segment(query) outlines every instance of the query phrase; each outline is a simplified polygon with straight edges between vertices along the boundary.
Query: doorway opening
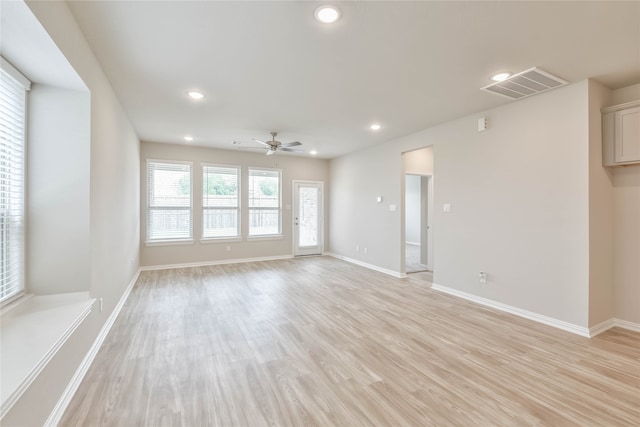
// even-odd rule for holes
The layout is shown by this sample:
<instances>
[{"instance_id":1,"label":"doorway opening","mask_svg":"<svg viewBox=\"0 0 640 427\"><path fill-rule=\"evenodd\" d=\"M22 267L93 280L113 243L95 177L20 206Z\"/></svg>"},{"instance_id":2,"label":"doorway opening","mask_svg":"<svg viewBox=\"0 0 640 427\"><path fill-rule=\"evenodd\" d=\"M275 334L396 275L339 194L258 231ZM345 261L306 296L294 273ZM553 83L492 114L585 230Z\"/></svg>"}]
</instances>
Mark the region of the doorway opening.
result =
<instances>
[{"instance_id":1,"label":"doorway opening","mask_svg":"<svg viewBox=\"0 0 640 427\"><path fill-rule=\"evenodd\" d=\"M429 200L429 191L431 176L426 176L407 174L405 177L405 269L406 273L412 273L432 270L430 261L431 255L429 248L430 220L429 209L430 205Z\"/></svg>"},{"instance_id":2,"label":"doorway opening","mask_svg":"<svg viewBox=\"0 0 640 427\"><path fill-rule=\"evenodd\" d=\"M404 173L404 229L402 234L404 238L403 245L403 262L404 272L408 274L414 273L433 272L433 227L432 223L433 213L433 150L431 146L421 149L403 153Z\"/></svg>"}]
</instances>

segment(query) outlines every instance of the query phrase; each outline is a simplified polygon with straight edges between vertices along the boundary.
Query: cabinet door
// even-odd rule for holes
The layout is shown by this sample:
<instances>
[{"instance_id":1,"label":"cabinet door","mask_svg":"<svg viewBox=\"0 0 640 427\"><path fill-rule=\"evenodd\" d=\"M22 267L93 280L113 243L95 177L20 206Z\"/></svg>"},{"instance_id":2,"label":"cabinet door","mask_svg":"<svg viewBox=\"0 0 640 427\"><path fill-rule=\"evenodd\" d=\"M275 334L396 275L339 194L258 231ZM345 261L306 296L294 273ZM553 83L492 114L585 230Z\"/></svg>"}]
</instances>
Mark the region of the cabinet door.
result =
<instances>
[{"instance_id":1,"label":"cabinet door","mask_svg":"<svg viewBox=\"0 0 640 427\"><path fill-rule=\"evenodd\" d=\"M640 106L619 111L615 113L615 159L616 163L636 162L640 161Z\"/></svg>"}]
</instances>

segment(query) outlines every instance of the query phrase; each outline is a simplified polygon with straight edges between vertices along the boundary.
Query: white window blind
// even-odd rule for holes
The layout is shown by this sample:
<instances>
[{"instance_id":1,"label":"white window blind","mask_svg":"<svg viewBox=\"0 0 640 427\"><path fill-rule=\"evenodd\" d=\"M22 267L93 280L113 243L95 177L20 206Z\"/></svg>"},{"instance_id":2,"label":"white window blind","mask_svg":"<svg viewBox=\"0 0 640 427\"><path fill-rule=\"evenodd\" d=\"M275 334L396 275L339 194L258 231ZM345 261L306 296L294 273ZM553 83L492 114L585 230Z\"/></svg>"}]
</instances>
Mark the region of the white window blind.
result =
<instances>
[{"instance_id":1,"label":"white window blind","mask_svg":"<svg viewBox=\"0 0 640 427\"><path fill-rule=\"evenodd\" d=\"M240 236L239 217L239 196L240 168L231 166L205 166L203 168L202 206L203 210L203 238L215 238L236 237Z\"/></svg>"},{"instance_id":2,"label":"white window blind","mask_svg":"<svg viewBox=\"0 0 640 427\"><path fill-rule=\"evenodd\" d=\"M250 168L249 171L248 195L249 199L249 236L263 236L280 234L281 226L281 172L278 170Z\"/></svg>"},{"instance_id":3,"label":"white window blind","mask_svg":"<svg viewBox=\"0 0 640 427\"><path fill-rule=\"evenodd\" d=\"M147 160L147 191L148 195L147 216L147 242L160 241L192 240L192 234L192 171L191 163L185 163Z\"/></svg>"},{"instance_id":4,"label":"white window blind","mask_svg":"<svg viewBox=\"0 0 640 427\"><path fill-rule=\"evenodd\" d=\"M0 233L1 237L0 248L0 303L24 292L24 248L25 200L24 196L25 180L25 154L26 94L30 87L29 81L3 59L1 59L0 76Z\"/></svg>"}]
</instances>

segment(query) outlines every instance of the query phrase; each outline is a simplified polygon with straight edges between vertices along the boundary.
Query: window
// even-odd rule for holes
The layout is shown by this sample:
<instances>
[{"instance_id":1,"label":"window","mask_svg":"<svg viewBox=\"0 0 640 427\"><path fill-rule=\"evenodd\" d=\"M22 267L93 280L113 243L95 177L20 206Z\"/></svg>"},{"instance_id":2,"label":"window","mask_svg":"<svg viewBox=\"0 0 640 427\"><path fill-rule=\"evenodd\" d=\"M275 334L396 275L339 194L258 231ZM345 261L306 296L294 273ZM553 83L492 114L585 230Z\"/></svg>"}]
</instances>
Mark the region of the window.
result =
<instances>
[{"instance_id":1,"label":"window","mask_svg":"<svg viewBox=\"0 0 640 427\"><path fill-rule=\"evenodd\" d=\"M25 191L25 160L26 94L30 87L30 82L2 58L0 60L0 189L0 303L24 292L24 259Z\"/></svg>"},{"instance_id":2,"label":"window","mask_svg":"<svg viewBox=\"0 0 640 427\"><path fill-rule=\"evenodd\" d=\"M239 217L240 210L239 195L240 168L231 166L203 166L202 194L203 222L202 238L227 238L240 236Z\"/></svg>"},{"instance_id":3,"label":"window","mask_svg":"<svg viewBox=\"0 0 640 427\"><path fill-rule=\"evenodd\" d=\"M280 185L281 172L277 170L261 169L249 168L249 205L249 236L257 236L280 235L281 210Z\"/></svg>"},{"instance_id":4,"label":"window","mask_svg":"<svg viewBox=\"0 0 640 427\"><path fill-rule=\"evenodd\" d=\"M192 239L192 197L191 184L192 180L191 163L147 160L147 188L148 198L147 221L147 242L183 241Z\"/></svg>"}]
</instances>

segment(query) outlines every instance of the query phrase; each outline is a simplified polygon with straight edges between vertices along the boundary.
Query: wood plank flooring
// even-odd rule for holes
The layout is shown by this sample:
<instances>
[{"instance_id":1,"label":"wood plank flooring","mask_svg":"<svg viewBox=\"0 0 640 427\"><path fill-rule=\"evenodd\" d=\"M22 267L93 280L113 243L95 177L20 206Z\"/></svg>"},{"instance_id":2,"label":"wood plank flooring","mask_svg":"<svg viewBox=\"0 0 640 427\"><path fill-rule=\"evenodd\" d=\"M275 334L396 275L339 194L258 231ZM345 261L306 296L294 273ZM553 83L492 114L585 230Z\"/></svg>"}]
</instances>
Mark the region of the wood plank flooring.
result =
<instances>
[{"instance_id":1,"label":"wood plank flooring","mask_svg":"<svg viewBox=\"0 0 640 427\"><path fill-rule=\"evenodd\" d=\"M433 291L419 273L401 280L331 258L317 257L299 259L168 270L143 273L63 418L61 426L571 426L640 426L640 335L616 328L592 339L584 338Z\"/></svg>"}]
</instances>

